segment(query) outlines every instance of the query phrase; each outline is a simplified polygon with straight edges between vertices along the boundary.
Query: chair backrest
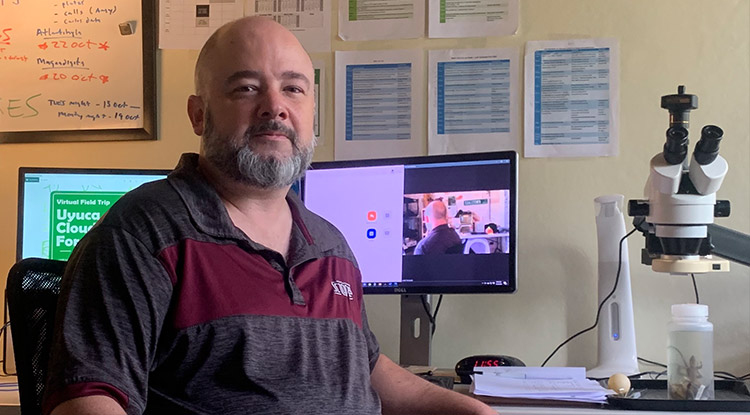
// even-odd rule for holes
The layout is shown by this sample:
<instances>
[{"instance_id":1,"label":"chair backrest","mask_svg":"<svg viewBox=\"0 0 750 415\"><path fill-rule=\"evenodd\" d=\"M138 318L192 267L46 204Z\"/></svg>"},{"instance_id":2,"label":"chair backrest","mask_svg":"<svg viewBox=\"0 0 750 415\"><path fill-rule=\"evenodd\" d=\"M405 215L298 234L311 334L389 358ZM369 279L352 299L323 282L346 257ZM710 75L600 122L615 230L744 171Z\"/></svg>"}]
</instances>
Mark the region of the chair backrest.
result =
<instances>
[{"instance_id":1,"label":"chair backrest","mask_svg":"<svg viewBox=\"0 0 750 415\"><path fill-rule=\"evenodd\" d=\"M66 262L46 259L28 258L16 263L10 270L7 282L6 293L19 388L22 415L34 415L41 414L41 402L44 390L50 348L52 342L56 307L59 294L61 281Z\"/></svg>"},{"instance_id":2,"label":"chair backrest","mask_svg":"<svg viewBox=\"0 0 750 415\"><path fill-rule=\"evenodd\" d=\"M490 247L489 243L486 239L480 238L472 238L467 241L464 247L464 254L468 254L472 253L477 254L486 254L490 253Z\"/></svg>"}]
</instances>

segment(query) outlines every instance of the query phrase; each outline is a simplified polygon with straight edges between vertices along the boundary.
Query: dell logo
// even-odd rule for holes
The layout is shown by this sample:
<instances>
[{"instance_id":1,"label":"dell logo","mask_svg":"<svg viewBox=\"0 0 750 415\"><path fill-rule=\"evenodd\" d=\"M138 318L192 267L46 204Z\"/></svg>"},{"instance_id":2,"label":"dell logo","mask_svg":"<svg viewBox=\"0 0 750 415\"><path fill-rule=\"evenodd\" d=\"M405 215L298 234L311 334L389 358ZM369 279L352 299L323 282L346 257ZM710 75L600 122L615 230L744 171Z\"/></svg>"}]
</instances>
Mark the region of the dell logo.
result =
<instances>
[{"instance_id":1,"label":"dell logo","mask_svg":"<svg viewBox=\"0 0 750 415\"><path fill-rule=\"evenodd\" d=\"M405 288L394 288L394 292L399 293L405 293L407 292Z\"/></svg>"}]
</instances>

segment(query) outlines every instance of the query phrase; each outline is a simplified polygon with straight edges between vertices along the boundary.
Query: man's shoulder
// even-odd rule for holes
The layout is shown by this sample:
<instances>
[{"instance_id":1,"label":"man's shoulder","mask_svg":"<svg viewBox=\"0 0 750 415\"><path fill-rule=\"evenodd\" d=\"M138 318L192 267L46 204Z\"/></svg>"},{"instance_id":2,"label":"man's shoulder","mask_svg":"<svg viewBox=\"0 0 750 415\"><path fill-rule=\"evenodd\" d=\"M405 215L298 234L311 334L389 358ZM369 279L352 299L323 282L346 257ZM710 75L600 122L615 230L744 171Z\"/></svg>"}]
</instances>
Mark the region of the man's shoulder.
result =
<instances>
[{"instance_id":1,"label":"man's shoulder","mask_svg":"<svg viewBox=\"0 0 750 415\"><path fill-rule=\"evenodd\" d=\"M323 251L336 251L344 253L348 256L352 255L347 241L342 231L326 219L310 211L311 216L305 220L305 225L310 231L316 245Z\"/></svg>"},{"instance_id":2,"label":"man's shoulder","mask_svg":"<svg viewBox=\"0 0 750 415\"><path fill-rule=\"evenodd\" d=\"M100 219L83 237L73 251L71 258L77 257L89 259L95 257L102 259L125 252L139 246L152 255L172 245L188 232L189 221L180 218L186 216L180 213L184 209L170 184L165 179L144 184L124 195L112 205Z\"/></svg>"},{"instance_id":3,"label":"man's shoulder","mask_svg":"<svg viewBox=\"0 0 750 415\"><path fill-rule=\"evenodd\" d=\"M106 213L101 222L103 225L123 228L129 230L147 229L180 215L186 209L179 196L166 178L144 184L122 196Z\"/></svg>"},{"instance_id":4,"label":"man's shoulder","mask_svg":"<svg viewBox=\"0 0 750 415\"><path fill-rule=\"evenodd\" d=\"M286 197L292 207L293 213L296 217L295 222L304 227L303 231L308 233L316 245L323 249L327 246L340 245L345 239L343 233L334 225L329 221L306 207L296 194L291 193Z\"/></svg>"},{"instance_id":5,"label":"man's shoulder","mask_svg":"<svg viewBox=\"0 0 750 415\"><path fill-rule=\"evenodd\" d=\"M114 210L128 208L133 209L145 204L150 206L155 205L168 205L171 199L177 198L177 193L167 179L162 179L146 183L124 194L112 208Z\"/></svg>"},{"instance_id":6,"label":"man's shoulder","mask_svg":"<svg viewBox=\"0 0 750 415\"><path fill-rule=\"evenodd\" d=\"M341 257L351 261L357 265L356 259L343 233L336 226L326 219L312 211L308 210L295 195L290 200L297 216L296 222L307 239L320 250L323 255Z\"/></svg>"},{"instance_id":7,"label":"man's shoulder","mask_svg":"<svg viewBox=\"0 0 750 415\"><path fill-rule=\"evenodd\" d=\"M423 249L425 249L432 245L436 239L435 234L436 236L436 232L430 232L419 242L423 245Z\"/></svg>"}]
</instances>

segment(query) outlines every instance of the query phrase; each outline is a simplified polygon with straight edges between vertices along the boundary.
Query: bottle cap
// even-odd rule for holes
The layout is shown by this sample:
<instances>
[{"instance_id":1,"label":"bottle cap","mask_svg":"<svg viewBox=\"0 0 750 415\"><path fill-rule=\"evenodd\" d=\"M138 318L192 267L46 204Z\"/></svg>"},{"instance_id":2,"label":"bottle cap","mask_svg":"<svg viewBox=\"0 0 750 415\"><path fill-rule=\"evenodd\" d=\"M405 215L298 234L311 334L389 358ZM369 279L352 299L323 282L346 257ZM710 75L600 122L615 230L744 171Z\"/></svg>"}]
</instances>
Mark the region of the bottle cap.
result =
<instances>
[{"instance_id":1,"label":"bottle cap","mask_svg":"<svg viewBox=\"0 0 750 415\"><path fill-rule=\"evenodd\" d=\"M707 305L699 304L676 304L671 306L671 310L672 316L677 317L707 317L709 313Z\"/></svg>"}]
</instances>

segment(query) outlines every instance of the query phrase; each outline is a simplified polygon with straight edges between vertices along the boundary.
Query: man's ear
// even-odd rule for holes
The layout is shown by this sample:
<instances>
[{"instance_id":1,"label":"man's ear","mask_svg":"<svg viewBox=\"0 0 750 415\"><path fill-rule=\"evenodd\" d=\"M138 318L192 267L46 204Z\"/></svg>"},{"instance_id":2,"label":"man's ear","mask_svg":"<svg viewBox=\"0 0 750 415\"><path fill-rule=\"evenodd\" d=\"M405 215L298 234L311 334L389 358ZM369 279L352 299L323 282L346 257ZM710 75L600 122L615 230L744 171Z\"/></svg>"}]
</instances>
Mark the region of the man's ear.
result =
<instances>
[{"instance_id":1,"label":"man's ear","mask_svg":"<svg viewBox=\"0 0 750 415\"><path fill-rule=\"evenodd\" d=\"M193 129L194 133L199 136L202 136L205 128L205 115L203 99L199 96L195 95L191 95L188 100L187 105L188 116L189 116Z\"/></svg>"}]
</instances>

